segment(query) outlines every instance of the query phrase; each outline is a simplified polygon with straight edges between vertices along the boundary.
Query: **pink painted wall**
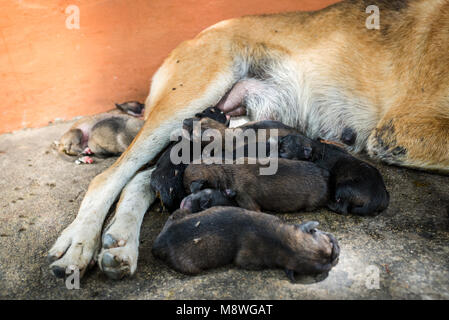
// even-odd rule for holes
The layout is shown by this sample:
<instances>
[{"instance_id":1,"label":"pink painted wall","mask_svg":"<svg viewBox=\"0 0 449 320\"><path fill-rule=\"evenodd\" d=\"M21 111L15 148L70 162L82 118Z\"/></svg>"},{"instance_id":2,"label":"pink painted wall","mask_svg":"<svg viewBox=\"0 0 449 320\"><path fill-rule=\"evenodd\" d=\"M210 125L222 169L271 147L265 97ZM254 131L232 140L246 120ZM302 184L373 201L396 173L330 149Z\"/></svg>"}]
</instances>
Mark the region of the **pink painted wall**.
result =
<instances>
[{"instance_id":1,"label":"pink painted wall","mask_svg":"<svg viewBox=\"0 0 449 320\"><path fill-rule=\"evenodd\" d=\"M0 0L0 96L2 100L0 107L0 133L27 127L43 126L56 119L67 120L79 115L94 114L113 108L113 103L129 100L144 100L148 92L151 77L166 55L182 41L193 37L204 28L221 20L242 15L286 11L319 9L337 1L331 0L127 0ZM68 5L77 5L80 10L80 29L68 30L65 23L68 16L65 12Z\"/></svg>"}]
</instances>

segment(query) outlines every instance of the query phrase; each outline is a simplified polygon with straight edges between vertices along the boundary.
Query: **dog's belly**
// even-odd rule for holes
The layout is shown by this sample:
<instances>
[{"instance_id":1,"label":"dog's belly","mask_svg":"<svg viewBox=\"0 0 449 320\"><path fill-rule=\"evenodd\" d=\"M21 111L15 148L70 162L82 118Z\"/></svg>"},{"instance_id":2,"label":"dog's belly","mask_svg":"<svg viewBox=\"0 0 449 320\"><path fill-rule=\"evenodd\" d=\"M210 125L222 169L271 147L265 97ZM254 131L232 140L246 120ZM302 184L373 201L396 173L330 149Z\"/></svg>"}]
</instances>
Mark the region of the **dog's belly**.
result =
<instances>
[{"instance_id":1,"label":"dog's belly","mask_svg":"<svg viewBox=\"0 0 449 320\"><path fill-rule=\"evenodd\" d=\"M343 131L350 129L355 135L353 143L349 148L356 152L362 151L371 132L379 119L373 108L363 98L349 95L343 87L336 84L326 86L323 81L319 81L305 77L299 78L297 73L289 74L285 70L278 73L274 72L264 79L245 78L237 82L229 92L222 99L216 107L234 116L241 116L247 112L247 117L250 121L273 120L281 121L286 124L297 128L312 139L321 138L334 141L345 142L342 138ZM314 86L318 81L322 84Z\"/></svg>"}]
</instances>

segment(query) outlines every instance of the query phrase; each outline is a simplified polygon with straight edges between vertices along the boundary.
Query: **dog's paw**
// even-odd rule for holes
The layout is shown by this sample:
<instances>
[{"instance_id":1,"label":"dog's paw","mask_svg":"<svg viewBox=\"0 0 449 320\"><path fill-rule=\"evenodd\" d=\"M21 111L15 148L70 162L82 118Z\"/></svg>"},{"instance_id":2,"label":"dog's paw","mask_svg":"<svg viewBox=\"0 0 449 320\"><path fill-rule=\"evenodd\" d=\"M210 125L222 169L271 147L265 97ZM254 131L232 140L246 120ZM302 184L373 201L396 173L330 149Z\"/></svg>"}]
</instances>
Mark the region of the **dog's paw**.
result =
<instances>
[{"instance_id":1,"label":"dog's paw","mask_svg":"<svg viewBox=\"0 0 449 320\"><path fill-rule=\"evenodd\" d=\"M131 276L135 273L137 266L138 252L138 248L132 243L121 246L107 249L103 248L98 258L98 263L100 268L109 278L117 280L121 279L127 276Z\"/></svg>"},{"instance_id":2,"label":"dog's paw","mask_svg":"<svg viewBox=\"0 0 449 320\"><path fill-rule=\"evenodd\" d=\"M120 279L126 276L132 276L135 272L137 267L138 251L138 245L139 227L141 226L136 224L136 220L131 215L119 215L112 220L110 224L105 230L102 239L102 250L98 257L99 267L109 278L116 279Z\"/></svg>"},{"instance_id":3,"label":"dog's paw","mask_svg":"<svg viewBox=\"0 0 449 320\"><path fill-rule=\"evenodd\" d=\"M66 274L66 270L70 267L71 269L78 268L81 278L87 269L95 263L94 258L99 246L99 234L89 232L88 228L78 228L76 224L72 224L64 230L53 246L50 250L47 258L50 263L50 270L57 278L64 278Z\"/></svg>"}]
</instances>

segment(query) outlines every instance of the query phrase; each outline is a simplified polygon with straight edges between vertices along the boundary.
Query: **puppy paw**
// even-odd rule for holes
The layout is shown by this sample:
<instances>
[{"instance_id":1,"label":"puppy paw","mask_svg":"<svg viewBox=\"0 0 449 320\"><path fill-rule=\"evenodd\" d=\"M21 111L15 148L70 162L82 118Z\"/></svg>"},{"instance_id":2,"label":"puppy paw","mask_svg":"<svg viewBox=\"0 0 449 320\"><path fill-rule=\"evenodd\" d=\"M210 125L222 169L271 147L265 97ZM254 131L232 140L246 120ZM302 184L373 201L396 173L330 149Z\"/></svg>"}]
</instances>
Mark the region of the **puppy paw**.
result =
<instances>
[{"instance_id":1,"label":"puppy paw","mask_svg":"<svg viewBox=\"0 0 449 320\"><path fill-rule=\"evenodd\" d=\"M93 154L92 150L88 147L87 147L83 150L82 155L91 155Z\"/></svg>"},{"instance_id":2,"label":"puppy paw","mask_svg":"<svg viewBox=\"0 0 449 320\"><path fill-rule=\"evenodd\" d=\"M77 164L92 164L94 162L92 158L88 156L85 156L81 157L74 162Z\"/></svg>"}]
</instances>

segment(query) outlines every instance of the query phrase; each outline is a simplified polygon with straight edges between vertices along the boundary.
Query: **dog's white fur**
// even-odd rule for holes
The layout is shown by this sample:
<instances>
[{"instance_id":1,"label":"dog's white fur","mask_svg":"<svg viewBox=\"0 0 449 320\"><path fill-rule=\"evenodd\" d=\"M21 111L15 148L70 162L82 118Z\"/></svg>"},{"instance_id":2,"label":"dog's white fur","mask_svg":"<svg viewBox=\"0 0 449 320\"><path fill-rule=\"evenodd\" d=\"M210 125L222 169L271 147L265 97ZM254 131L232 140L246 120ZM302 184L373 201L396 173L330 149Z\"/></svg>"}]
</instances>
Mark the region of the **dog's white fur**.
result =
<instances>
[{"instance_id":1,"label":"dog's white fur","mask_svg":"<svg viewBox=\"0 0 449 320\"><path fill-rule=\"evenodd\" d=\"M95 260L101 245L100 239L102 227L109 209L115 201L124 187L132 178L137 170L156 157L161 150L168 144L170 135L174 130L178 129L184 119L190 116L194 113L202 111L207 106L217 104L227 90L232 87L234 79L232 72L220 74L215 81L211 82L203 97L192 102L188 109L189 113L185 114L181 112L177 114L176 118L167 120L153 130L145 139L138 139L144 128L135 139L128 152L123 154L117 161L115 165L96 177L90 185L87 193L81 204L77 217L61 234L54 245L50 250L48 257L51 262L50 268L55 275L62 270L66 270L69 266L79 268L81 277L91 262ZM151 113L152 107L152 100L158 93L157 79L166 77L161 69L155 75L152 86L153 90L147 100L145 110ZM131 257L135 255L136 248L128 246L120 249L122 255ZM122 224L117 226L117 238L120 233L126 236L129 232L129 225ZM105 187L94 190L92 189L101 179L107 179L115 183L106 183ZM121 273L119 271L114 271L109 267L109 274ZM131 265L130 275L135 269ZM130 229L136 231L137 225Z\"/></svg>"}]
</instances>

